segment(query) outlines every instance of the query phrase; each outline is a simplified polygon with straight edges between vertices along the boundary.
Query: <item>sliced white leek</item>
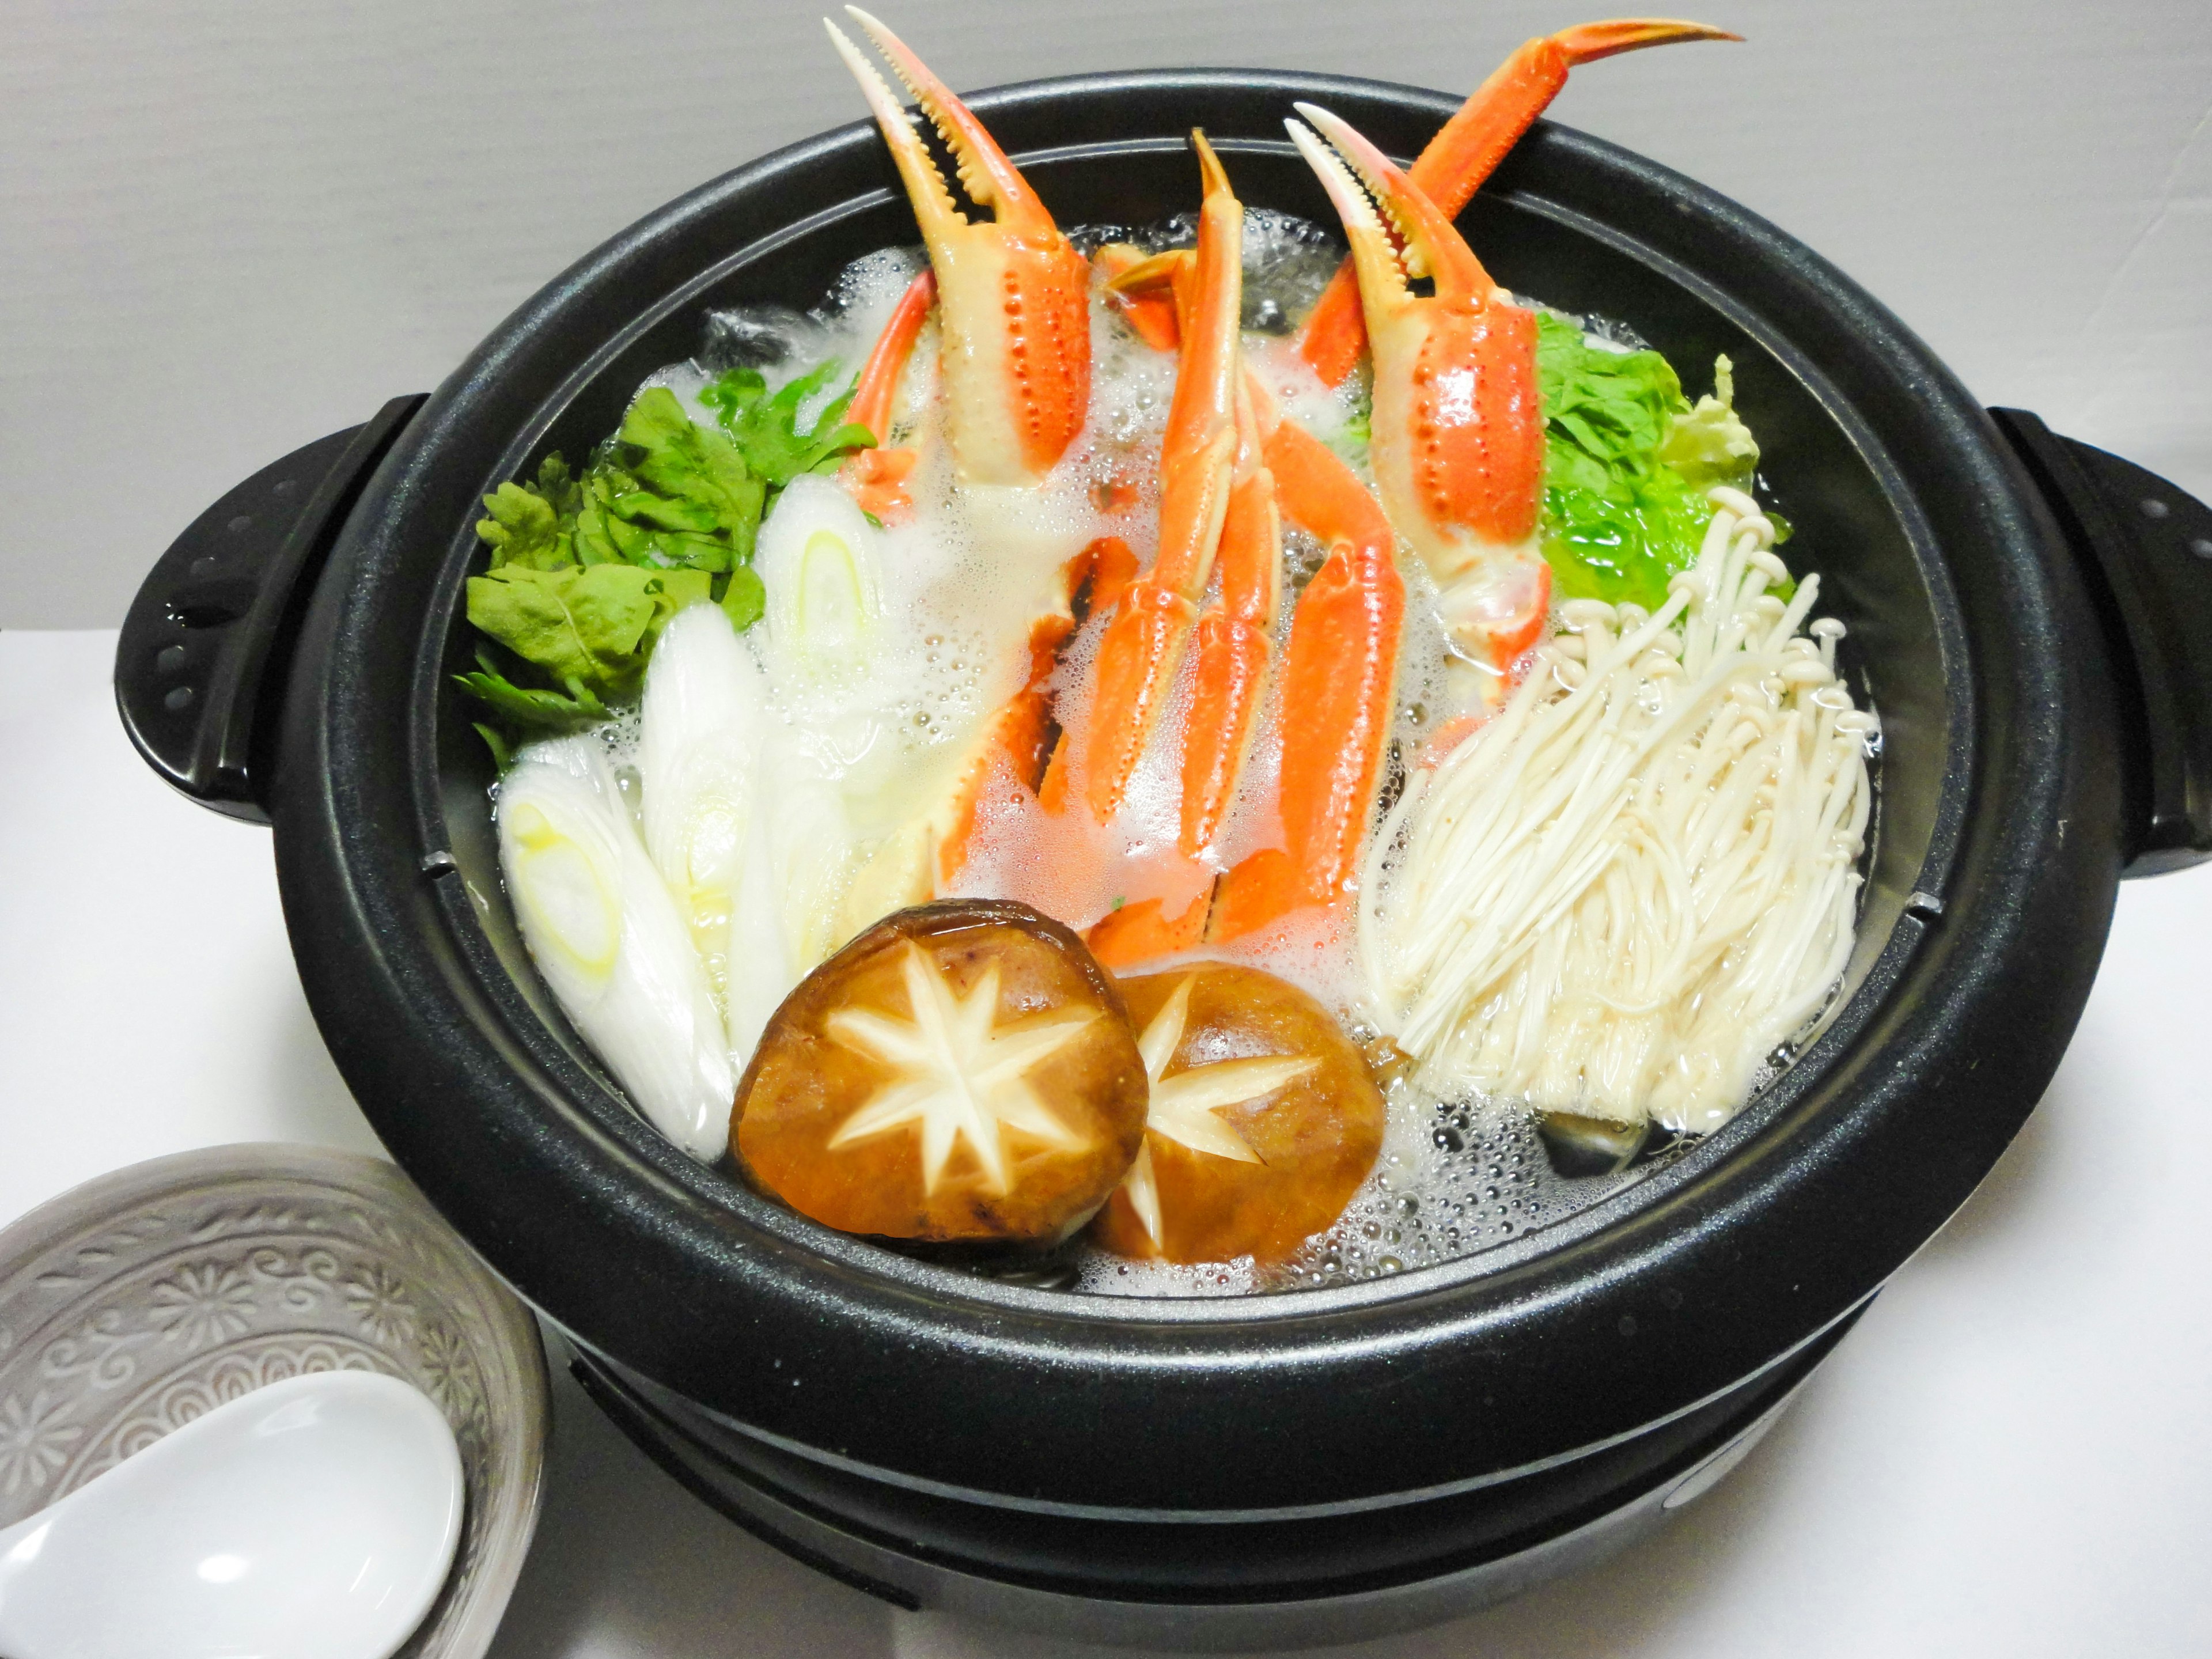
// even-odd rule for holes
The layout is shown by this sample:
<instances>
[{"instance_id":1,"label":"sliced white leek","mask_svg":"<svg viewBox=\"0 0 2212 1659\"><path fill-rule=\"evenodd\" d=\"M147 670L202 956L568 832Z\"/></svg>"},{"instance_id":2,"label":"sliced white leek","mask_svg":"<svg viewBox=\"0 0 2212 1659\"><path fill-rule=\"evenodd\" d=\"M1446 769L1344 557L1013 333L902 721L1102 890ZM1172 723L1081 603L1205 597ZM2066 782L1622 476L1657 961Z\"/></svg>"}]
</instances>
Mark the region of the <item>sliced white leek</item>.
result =
<instances>
[{"instance_id":1,"label":"sliced white leek","mask_svg":"<svg viewBox=\"0 0 2212 1659\"><path fill-rule=\"evenodd\" d=\"M740 1065L749 1059L770 1015L799 980L846 940L841 913L854 863L854 837L836 787L817 775L787 735L772 731L763 754L763 775L776 779L772 792L753 817L730 927L727 981L728 1027L732 1048Z\"/></svg>"},{"instance_id":2,"label":"sliced white leek","mask_svg":"<svg viewBox=\"0 0 2212 1659\"><path fill-rule=\"evenodd\" d=\"M719 606L696 604L669 623L654 648L645 686L637 757L645 843L686 921L716 995L726 994L732 915L760 787L762 745L775 721L762 672Z\"/></svg>"},{"instance_id":3,"label":"sliced white leek","mask_svg":"<svg viewBox=\"0 0 2212 1659\"><path fill-rule=\"evenodd\" d=\"M882 537L842 488L828 477L804 476L791 481L762 527L754 563L768 594L763 639L769 672L780 688L854 686L867 678L878 654L883 610L879 545Z\"/></svg>"},{"instance_id":4,"label":"sliced white leek","mask_svg":"<svg viewBox=\"0 0 2212 1659\"><path fill-rule=\"evenodd\" d=\"M726 1036L689 927L643 844L599 740L588 735L535 744L522 750L501 782L496 814L505 881L532 960L572 1023L611 1070L641 1115L694 1158L710 1162L726 1148L735 1085Z\"/></svg>"}]
</instances>

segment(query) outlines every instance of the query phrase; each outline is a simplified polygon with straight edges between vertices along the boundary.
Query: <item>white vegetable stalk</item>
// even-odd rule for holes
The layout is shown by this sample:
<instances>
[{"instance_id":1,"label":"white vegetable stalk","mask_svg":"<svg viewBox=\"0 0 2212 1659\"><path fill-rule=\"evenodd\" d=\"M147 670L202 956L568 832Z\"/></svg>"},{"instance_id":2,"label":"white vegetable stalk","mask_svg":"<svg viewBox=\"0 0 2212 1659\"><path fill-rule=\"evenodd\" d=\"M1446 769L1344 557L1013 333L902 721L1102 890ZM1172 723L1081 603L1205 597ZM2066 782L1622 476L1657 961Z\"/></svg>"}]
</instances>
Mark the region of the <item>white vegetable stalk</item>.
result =
<instances>
[{"instance_id":1,"label":"white vegetable stalk","mask_svg":"<svg viewBox=\"0 0 2212 1659\"><path fill-rule=\"evenodd\" d=\"M762 750L762 776L775 778L775 787L752 817L729 931L726 987L729 1040L738 1066L747 1063L770 1016L802 977L845 941L839 917L854 864L854 837L842 798L834 785L814 775L781 727L769 733Z\"/></svg>"},{"instance_id":2,"label":"white vegetable stalk","mask_svg":"<svg viewBox=\"0 0 2212 1659\"><path fill-rule=\"evenodd\" d=\"M496 815L504 875L532 957L571 1022L613 1072L641 1115L692 1158L710 1162L726 1148L735 1087L726 1037L689 927L644 847L599 739L587 735L534 744L520 750L500 786Z\"/></svg>"},{"instance_id":3,"label":"white vegetable stalk","mask_svg":"<svg viewBox=\"0 0 2212 1659\"><path fill-rule=\"evenodd\" d=\"M638 759L645 844L684 919L718 999L726 989L732 916L758 787L758 758L764 733L773 720L762 674L720 606L695 604L670 622L659 639L648 669L642 703Z\"/></svg>"},{"instance_id":4,"label":"white vegetable stalk","mask_svg":"<svg viewBox=\"0 0 2212 1659\"><path fill-rule=\"evenodd\" d=\"M1524 1096L1533 1106L1632 1124L1651 1117L1680 1132L1713 1129L1741 1107L1761 1063L1817 1016L1849 958L1870 794L1866 764L1879 730L1834 672L1841 623L1825 617L1800 632L1819 589L1808 575L1788 605L1766 588L1786 577L1768 520L1742 492L1715 489L1716 514L1693 569L1676 576L1659 612L1577 600L1561 607L1565 632L1543 647L1528 678L1498 716L1435 764L1418 769L1378 835L1363 885L1361 966L1376 1016L1437 1086Z\"/></svg>"},{"instance_id":5,"label":"white vegetable stalk","mask_svg":"<svg viewBox=\"0 0 2212 1659\"><path fill-rule=\"evenodd\" d=\"M768 671L781 693L793 696L811 693L831 706L856 701L866 708L872 672L881 658L882 584L878 568L880 534L842 488L830 478L804 476L791 480L762 527L754 564L768 594L761 640Z\"/></svg>"}]
</instances>

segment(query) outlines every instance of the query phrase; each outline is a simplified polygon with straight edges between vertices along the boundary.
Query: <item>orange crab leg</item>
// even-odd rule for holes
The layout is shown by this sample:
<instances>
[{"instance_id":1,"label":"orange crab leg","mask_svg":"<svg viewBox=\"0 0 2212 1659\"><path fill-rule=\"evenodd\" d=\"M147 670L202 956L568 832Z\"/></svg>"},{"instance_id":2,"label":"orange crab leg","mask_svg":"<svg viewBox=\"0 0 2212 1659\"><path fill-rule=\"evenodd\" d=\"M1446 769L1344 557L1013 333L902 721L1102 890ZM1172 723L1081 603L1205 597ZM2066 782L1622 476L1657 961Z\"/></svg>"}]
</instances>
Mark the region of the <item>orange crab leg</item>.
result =
<instances>
[{"instance_id":1,"label":"orange crab leg","mask_svg":"<svg viewBox=\"0 0 2212 1659\"><path fill-rule=\"evenodd\" d=\"M1090 380L1088 264L1060 233L1042 203L974 115L896 35L864 11L848 6L848 13L882 53L957 163L958 183L975 208L992 216L972 220L963 209L886 82L835 23L826 24L834 44L855 76L891 151L928 251L938 283L948 436L959 479L967 484L1034 485L1058 463L1087 417Z\"/></svg>"},{"instance_id":2,"label":"orange crab leg","mask_svg":"<svg viewBox=\"0 0 2212 1659\"><path fill-rule=\"evenodd\" d=\"M1108 272L1108 297L1127 317L1139 337L1158 350L1176 350L1194 323L1198 295L1198 257L1195 248L1176 248L1145 258L1127 244L1109 244L1101 247L1097 259Z\"/></svg>"},{"instance_id":3,"label":"orange crab leg","mask_svg":"<svg viewBox=\"0 0 2212 1659\"><path fill-rule=\"evenodd\" d=\"M1526 42L1480 86L1422 151L1409 171L1410 179L1449 217L1455 217L1515 143L1563 88L1572 67L1646 46L1700 40L1741 40L1734 33L1693 22L1655 19L1622 19L1584 24ZM1308 317L1299 343L1300 354L1326 385L1338 385L1349 374L1367 343L1352 260L1346 258Z\"/></svg>"},{"instance_id":4,"label":"orange crab leg","mask_svg":"<svg viewBox=\"0 0 2212 1659\"><path fill-rule=\"evenodd\" d=\"M896 393L904 369L937 294L933 269L925 267L903 291L867 360L846 416L848 422L865 427L877 441L875 447L853 454L840 471L848 492L864 510L886 521L903 517L912 504L904 485L918 459L912 447L889 446Z\"/></svg>"},{"instance_id":5,"label":"orange crab leg","mask_svg":"<svg viewBox=\"0 0 2212 1659\"><path fill-rule=\"evenodd\" d=\"M903 290L866 362L845 416L847 422L866 427L881 447L890 436L896 393L905 367L937 295L934 269L925 266Z\"/></svg>"},{"instance_id":6,"label":"orange crab leg","mask_svg":"<svg viewBox=\"0 0 2212 1659\"><path fill-rule=\"evenodd\" d=\"M1185 732L1179 845L1193 858L1212 842L1221 828L1250 750L1268 672L1279 599L1281 540L1274 479L1265 461L1254 398L1266 399L1240 366L1234 404L1237 448L1216 558L1220 597L1194 625L1194 698ZM1183 337L1184 322L1195 330L1199 289L1195 257L1189 250L1176 250L1143 260L1120 259L1110 285L1144 338L1163 333L1171 344ZM1209 326L1222 327L1228 319L1217 316ZM1163 310L1170 327L1159 328Z\"/></svg>"},{"instance_id":7,"label":"orange crab leg","mask_svg":"<svg viewBox=\"0 0 2212 1659\"><path fill-rule=\"evenodd\" d=\"M1106 280L1109 298L1140 338L1158 351L1175 350L1180 339L1176 294L1171 291L1174 284L1155 285L1147 269L1159 265L1159 255L1149 259L1137 248L1127 243L1110 243L1101 246L1093 256L1094 266ZM1188 259L1188 250L1176 250L1175 255Z\"/></svg>"},{"instance_id":8,"label":"orange crab leg","mask_svg":"<svg viewBox=\"0 0 2212 1659\"><path fill-rule=\"evenodd\" d=\"M1059 664L1060 653L1085 613L1115 605L1136 572L1135 556L1121 538L1108 536L1091 541L1063 567L1061 583L1066 603L1036 618L1030 635L1031 671L1024 684L994 716L955 790L945 830L938 843L938 890L943 890L958 874L969 855L981 789L1001 763L1024 787L1041 791L1056 736L1047 684Z\"/></svg>"},{"instance_id":9,"label":"orange crab leg","mask_svg":"<svg viewBox=\"0 0 2212 1659\"><path fill-rule=\"evenodd\" d=\"M1127 588L1100 642L1084 754L1085 799L1095 819L1104 823L1118 809L1175 684L1218 548L1236 477L1237 436L1236 427L1243 208L1201 132L1192 134L1206 182L1188 327L1163 446L1158 551L1151 568Z\"/></svg>"},{"instance_id":10,"label":"orange crab leg","mask_svg":"<svg viewBox=\"0 0 2212 1659\"><path fill-rule=\"evenodd\" d=\"M1353 887L1389 739L1406 594L1393 557L1395 536L1376 501L1337 455L1291 420L1274 421L1264 451L1288 516L1331 541L1329 556L1298 598L1283 665L1279 703L1284 713L1277 797L1285 846L1254 854L1224 875L1214 895L1207 935L1224 941L1263 927L1297 908L1334 903Z\"/></svg>"},{"instance_id":11,"label":"orange crab leg","mask_svg":"<svg viewBox=\"0 0 2212 1659\"><path fill-rule=\"evenodd\" d=\"M1209 918L1218 883L1204 890L1179 913L1169 915L1160 899L1150 898L1115 909L1094 923L1084 934L1085 944L1099 963L1116 972L1199 947L1207 940Z\"/></svg>"},{"instance_id":12,"label":"orange crab leg","mask_svg":"<svg viewBox=\"0 0 2212 1659\"><path fill-rule=\"evenodd\" d=\"M1394 560L1395 535L1377 501L1339 456L1273 408L1264 391L1248 378L1247 397L1263 439L1262 456L1284 514L1329 541L1330 555L1299 597L1282 666L1279 702L1284 723L1276 788L1285 844L1243 859L1179 914L1168 915L1158 899L1128 905L1097 922L1085 937L1098 960L1117 969L1254 933L1297 910L1334 904L1353 889L1389 740L1405 595Z\"/></svg>"},{"instance_id":13,"label":"orange crab leg","mask_svg":"<svg viewBox=\"0 0 2212 1659\"><path fill-rule=\"evenodd\" d=\"M1249 395L1240 385L1237 400L1238 460L1219 540L1219 601L1199 619L1194 633L1194 695L1184 738L1180 841L1184 854L1194 857L1213 842L1231 806L1253 741L1269 667L1279 599L1281 542L1275 480L1261 455L1261 442Z\"/></svg>"}]
</instances>

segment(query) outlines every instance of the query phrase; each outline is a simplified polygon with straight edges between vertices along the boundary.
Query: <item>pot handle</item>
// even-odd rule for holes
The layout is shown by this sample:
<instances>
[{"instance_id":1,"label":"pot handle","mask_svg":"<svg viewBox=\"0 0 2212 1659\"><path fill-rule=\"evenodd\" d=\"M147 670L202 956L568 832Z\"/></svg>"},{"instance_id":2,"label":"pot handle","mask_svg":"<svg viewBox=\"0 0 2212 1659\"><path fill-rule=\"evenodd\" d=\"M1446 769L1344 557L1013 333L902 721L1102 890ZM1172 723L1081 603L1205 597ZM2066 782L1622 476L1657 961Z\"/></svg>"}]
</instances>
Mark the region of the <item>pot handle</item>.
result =
<instances>
[{"instance_id":1,"label":"pot handle","mask_svg":"<svg viewBox=\"0 0 2212 1659\"><path fill-rule=\"evenodd\" d=\"M2138 878L2181 868L2212 859L2212 509L2156 475L2111 453L2054 433L2032 412L1998 407L1990 411L2043 495L2075 555L2112 648L2118 675L2129 793L2124 875Z\"/></svg>"},{"instance_id":2,"label":"pot handle","mask_svg":"<svg viewBox=\"0 0 2212 1659\"><path fill-rule=\"evenodd\" d=\"M299 627L328 553L368 478L427 396L415 393L388 401L368 422L310 443L254 474L202 514L158 561L134 599L120 633L113 677L119 714L132 742L149 766L168 783L204 805L245 821L264 823L277 714Z\"/></svg>"}]
</instances>

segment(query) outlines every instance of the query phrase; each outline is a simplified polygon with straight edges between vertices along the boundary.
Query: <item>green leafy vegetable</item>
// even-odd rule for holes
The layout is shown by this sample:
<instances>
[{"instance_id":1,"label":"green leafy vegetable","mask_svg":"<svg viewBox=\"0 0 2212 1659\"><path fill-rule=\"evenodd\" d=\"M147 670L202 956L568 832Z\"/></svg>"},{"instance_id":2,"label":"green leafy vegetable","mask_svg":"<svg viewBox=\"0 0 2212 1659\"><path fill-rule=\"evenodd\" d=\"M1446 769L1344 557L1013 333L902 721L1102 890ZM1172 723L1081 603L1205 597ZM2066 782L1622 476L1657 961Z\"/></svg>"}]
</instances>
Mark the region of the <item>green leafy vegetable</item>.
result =
<instances>
[{"instance_id":1,"label":"green leafy vegetable","mask_svg":"<svg viewBox=\"0 0 2212 1659\"><path fill-rule=\"evenodd\" d=\"M477 524L477 534L490 548L493 568L513 563L539 570L573 562L572 541L574 487L564 463L557 454L547 457L541 465L536 488L505 482L484 501L490 516Z\"/></svg>"},{"instance_id":2,"label":"green leafy vegetable","mask_svg":"<svg viewBox=\"0 0 2212 1659\"><path fill-rule=\"evenodd\" d=\"M533 735L562 734L580 730L609 718L610 711L588 689L573 681L566 692L520 688L510 680L486 651L477 653L478 671L456 677L458 683L501 718L510 728L519 728ZM511 756L512 744L503 734L495 736L495 729L478 724L476 729L484 734L497 763L503 768Z\"/></svg>"},{"instance_id":3,"label":"green leafy vegetable","mask_svg":"<svg viewBox=\"0 0 2212 1659\"><path fill-rule=\"evenodd\" d=\"M641 681L647 654L662 627L682 606L711 598L711 580L704 572L607 564L540 570L509 563L468 581L468 617L472 624L562 685L580 684L603 698L634 696Z\"/></svg>"},{"instance_id":4,"label":"green leafy vegetable","mask_svg":"<svg viewBox=\"0 0 2212 1659\"><path fill-rule=\"evenodd\" d=\"M831 399L806 430L799 427L799 405L828 385L839 366L830 361L770 394L763 374L744 368L726 373L699 394L714 423L697 422L668 387L651 387L633 401L617 432L578 477L556 453L544 459L532 483L504 483L484 501L487 514L475 528L490 552L489 571L467 584L470 622L550 683L540 688L519 684L487 659L459 682L503 724L479 728L503 768L516 732L573 731L608 717L607 703L635 696L659 630L684 605L717 602L741 631L763 615L766 592L751 564L760 525L778 493L798 475L833 471L852 452L876 442L866 428L842 421L855 388Z\"/></svg>"},{"instance_id":5,"label":"green leafy vegetable","mask_svg":"<svg viewBox=\"0 0 2212 1659\"><path fill-rule=\"evenodd\" d=\"M750 561L766 500L767 484L751 470L738 447L723 434L695 423L667 387L654 387L641 394L629 408L617 435L617 446L629 459L626 469L605 459L592 471L604 532L629 563L676 563L722 574Z\"/></svg>"},{"instance_id":6,"label":"green leafy vegetable","mask_svg":"<svg viewBox=\"0 0 2212 1659\"><path fill-rule=\"evenodd\" d=\"M1674 415L1688 408L1673 368L1656 351L1617 352L1589 345L1578 326L1540 313L1538 319L1538 374L1549 441L1565 449L1565 488L1601 488L1613 471L1651 459L1667 437Z\"/></svg>"},{"instance_id":7,"label":"green leafy vegetable","mask_svg":"<svg viewBox=\"0 0 2212 1659\"><path fill-rule=\"evenodd\" d=\"M1677 416L1659 452L1659 459L1699 488L1724 484L1747 489L1756 469L1760 452L1749 430L1733 409L1733 376L1730 361L1723 355L1715 361L1715 392L1702 398L1688 412Z\"/></svg>"},{"instance_id":8,"label":"green leafy vegetable","mask_svg":"<svg viewBox=\"0 0 2212 1659\"><path fill-rule=\"evenodd\" d=\"M496 769L503 773L514 759L514 745L504 733L495 727L483 722L473 722L472 726L491 750ZM471 676L458 677L464 685L468 684Z\"/></svg>"},{"instance_id":9,"label":"green leafy vegetable","mask_svg":"<svg viewBox=\"0 0 2212 1659\"><path fill-rule=\"evenodd\" d=\"M733 572L719 602L738 631L744 632L758 621L764 612L766 594L763 583L757 572L748 567Z\"/></svg>"},{"instance_id":10,"label":"green leafy vegetable","mask_svg":"<svg viewBox=\"0 0 2212 1659\"><path fill-rule=\"evenodd\" d=\"M756 370L738 368L726 374L701 392L701 402L714 412L719 427L738 445L750 468L774 489L780 489L799 475L834 471L852 451L874 447L878 441L865 427L841 420L857 389L857 383L824 407L809 430L801 433L797 425L799 404L826 385L839 366L832 360L788 383L771 397L767 392L765 378Z\"/></svg>"},{"instance_id":11,"label":"green leafy vegetable","mask_svg":"<svg viewBox=\"0 0 2212 1659\"><path fill-rule=\"evenodd\" d=\"M1655 608L1665 600L1668 577L1693 562L1713 510L1705 493L1715 483L1747 487L1758 459L1758 447L1732 406L1732 376L1725 357L1717 364L1715 392L1691 407L1670 365L1656 351L1620 352L1590 344L1575 324L1539 313L1537 373L1547 428L1542 543L1561 597L1589 597Z\"/></svg>"}]
</instances>

